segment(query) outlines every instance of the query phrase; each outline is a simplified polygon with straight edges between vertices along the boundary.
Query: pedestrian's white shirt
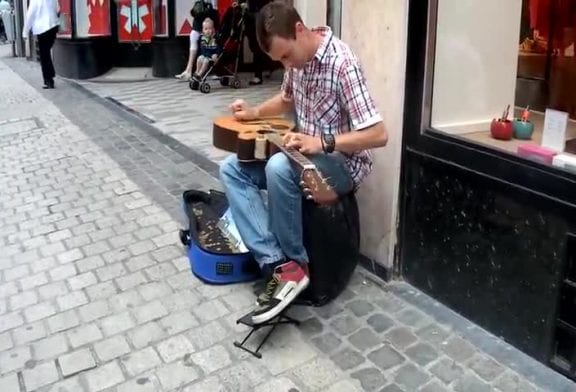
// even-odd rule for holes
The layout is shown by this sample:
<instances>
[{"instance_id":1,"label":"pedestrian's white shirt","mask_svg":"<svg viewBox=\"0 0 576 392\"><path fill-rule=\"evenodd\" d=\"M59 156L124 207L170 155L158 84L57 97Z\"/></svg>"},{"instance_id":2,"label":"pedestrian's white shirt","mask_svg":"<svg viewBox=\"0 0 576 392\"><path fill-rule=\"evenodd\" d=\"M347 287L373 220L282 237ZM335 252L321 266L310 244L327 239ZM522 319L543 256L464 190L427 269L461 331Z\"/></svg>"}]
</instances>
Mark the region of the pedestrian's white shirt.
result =
<instances>
[{"instance_id":1,"label":"pedestrian's white shirt","mask_svg":"<svg viewBox=\"0 0 576 392\"><path fill-rule=\"evenodd\" d=\"M11 7L9 2L5 0L0 0L0 14L4 13L5 12L9 12L11 11Z\"/></svg>"},{"instance_id":2,"label":"pedestrian's white shirt","mask_svg":"<svg viewBox=\"0 0 576 392\"><path fill-rule=\"evenodd\" d=\"M34 35L39 35L51 29L59 24L59 19L57 13L58 7L57 0L31 0L27 12L26 19L23 30L23 37L27 39L30 29Z\"/></svg>"}]
</instances>

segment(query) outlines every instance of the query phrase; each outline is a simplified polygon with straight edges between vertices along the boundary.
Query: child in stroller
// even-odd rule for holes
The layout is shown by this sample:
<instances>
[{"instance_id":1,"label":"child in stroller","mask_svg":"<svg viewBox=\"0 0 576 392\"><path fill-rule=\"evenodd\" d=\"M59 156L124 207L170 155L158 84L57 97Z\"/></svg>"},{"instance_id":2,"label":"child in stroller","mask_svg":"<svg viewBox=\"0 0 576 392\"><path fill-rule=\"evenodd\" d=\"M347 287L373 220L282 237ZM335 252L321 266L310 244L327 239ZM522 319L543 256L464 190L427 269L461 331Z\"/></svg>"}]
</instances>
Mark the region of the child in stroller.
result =
<instances>
[{"instance_id":1,"label":"child in stroller","mask_svg":"<svg viewBox=\"0 0 576 392\"><path fill-rule=\"evenodd\" d=\"M218 55L221 53L221 49L216 39L214 23L211 18L207 18L203 21L202 30L202 34L200 38L200 54L197 59L196 72L193 76L193 79L200 82L208 69L210 62L214 62L218 59Z\"/></svg>"},{"instance_id":2,"label":"child in stroller","mask_svg":"<svg viewBox=\"0 0 576 392\"><path fill-rule=\"evenodd\" d=\"M199 90L204 93L210 93L211 87L208 81L210 79L219 80L222 86L230 86L237 89L241 87L241 83L238 77L238 67L244 34L244 9L235 3L224 14L220 24L222 28L217 34L216 44L212 37L205 40L200 39L200 46L204 45L204 42L210 42L210 45L205 47L206 51L201 62L197 63L197 72L189 83L189 87L193 90Z\"/></svg>"}]
</instances>

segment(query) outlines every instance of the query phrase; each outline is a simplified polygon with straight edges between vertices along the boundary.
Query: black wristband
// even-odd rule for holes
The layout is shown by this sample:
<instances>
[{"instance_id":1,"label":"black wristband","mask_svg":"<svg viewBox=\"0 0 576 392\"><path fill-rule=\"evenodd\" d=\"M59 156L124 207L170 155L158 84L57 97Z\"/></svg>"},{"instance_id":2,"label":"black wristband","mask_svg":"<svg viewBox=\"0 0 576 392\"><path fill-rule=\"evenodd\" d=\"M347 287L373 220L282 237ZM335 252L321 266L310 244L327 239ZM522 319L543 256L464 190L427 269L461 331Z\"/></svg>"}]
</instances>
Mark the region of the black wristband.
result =
<instances>
[{"instance_id":1,"label":"black wristband","mask_svg":"<svg viewBox=\"0 0 576 392\"><path fill-rule=\"evenodd\" d=\"M325 153L330 153L334 152L335 148L335 138L333 134L328 134L324 133L322 135L323 149Z\"/></svg>"}]
</instances>

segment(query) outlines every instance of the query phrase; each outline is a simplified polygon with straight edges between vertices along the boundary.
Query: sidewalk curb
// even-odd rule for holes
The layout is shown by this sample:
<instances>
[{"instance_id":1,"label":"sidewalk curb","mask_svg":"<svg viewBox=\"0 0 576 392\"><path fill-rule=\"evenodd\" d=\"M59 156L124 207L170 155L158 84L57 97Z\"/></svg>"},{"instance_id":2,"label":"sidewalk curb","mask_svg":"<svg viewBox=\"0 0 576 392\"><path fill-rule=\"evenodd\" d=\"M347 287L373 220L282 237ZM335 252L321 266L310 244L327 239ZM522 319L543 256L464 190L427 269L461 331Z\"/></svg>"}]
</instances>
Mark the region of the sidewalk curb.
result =
<instances>
[{"instance_id":1,"label":"sidewalk curb","mask_svg":"<svg viewBox=\"0 0 576 392\"><path fill-rule=\"evenodd\" d=\"M147 82L163 80L169 78L158 78L154 77L146 78L137 78L131 79L125 78L108 80L103 78L97 78L99 77L88 79L83 79L80 83L74 79L59 76L59 78L63 80L68 82L72 82L81 84L81 82L93 83L98 84L119 84L126 83L143 82Z\"/></svg>"}]
</instances>

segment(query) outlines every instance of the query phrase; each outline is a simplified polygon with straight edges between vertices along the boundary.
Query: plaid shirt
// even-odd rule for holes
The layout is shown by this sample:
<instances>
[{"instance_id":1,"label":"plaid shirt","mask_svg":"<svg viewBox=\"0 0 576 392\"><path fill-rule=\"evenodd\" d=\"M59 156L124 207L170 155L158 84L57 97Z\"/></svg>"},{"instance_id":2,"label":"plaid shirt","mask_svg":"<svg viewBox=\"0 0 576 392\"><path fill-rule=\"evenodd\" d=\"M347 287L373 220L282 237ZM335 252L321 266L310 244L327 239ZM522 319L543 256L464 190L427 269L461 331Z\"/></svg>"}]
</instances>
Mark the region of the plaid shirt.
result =
<instances>
[{"instance_id":1,"label":"plaid shirt","mask_svg":"<svg viewBox=\"0 0 576 392\"><path fill-rule=\"evenodd\" d=\"M358 58L347 45L337 38L327 26L312 30L325 36L313 59L302 69L290 69L285 72L282 90L284 99L294 101L297 125L300 132L314 136L318 136L322 133L340 134L352 131L360 131L377 123L382 120L368 91ZM344 155L356 189L372 169L372 158L368 149Z\"/></svg>"}]
</instances>

